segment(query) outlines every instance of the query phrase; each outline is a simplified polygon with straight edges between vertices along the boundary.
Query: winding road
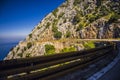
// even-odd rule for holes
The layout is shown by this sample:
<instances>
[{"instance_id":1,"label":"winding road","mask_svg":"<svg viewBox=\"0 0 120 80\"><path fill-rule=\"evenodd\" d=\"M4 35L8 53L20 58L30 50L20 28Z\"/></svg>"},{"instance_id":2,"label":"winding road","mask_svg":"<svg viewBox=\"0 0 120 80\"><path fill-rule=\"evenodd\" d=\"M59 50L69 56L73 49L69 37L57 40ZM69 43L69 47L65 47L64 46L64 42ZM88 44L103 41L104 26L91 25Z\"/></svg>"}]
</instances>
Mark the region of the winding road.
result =
<instances>
[{"instance_id":1,"label":"winding road","mask_svg":"<svg viewBox=\"0 0 120 80\"><path fill-rule=\"evenodd\" d=\"M104 75L99 79L97 80L120 80L120 58L119 60L115 66ZM120 55L120 43L117 44L119 48L119 52L118 52Z\"/></svg>"}]
</instances>

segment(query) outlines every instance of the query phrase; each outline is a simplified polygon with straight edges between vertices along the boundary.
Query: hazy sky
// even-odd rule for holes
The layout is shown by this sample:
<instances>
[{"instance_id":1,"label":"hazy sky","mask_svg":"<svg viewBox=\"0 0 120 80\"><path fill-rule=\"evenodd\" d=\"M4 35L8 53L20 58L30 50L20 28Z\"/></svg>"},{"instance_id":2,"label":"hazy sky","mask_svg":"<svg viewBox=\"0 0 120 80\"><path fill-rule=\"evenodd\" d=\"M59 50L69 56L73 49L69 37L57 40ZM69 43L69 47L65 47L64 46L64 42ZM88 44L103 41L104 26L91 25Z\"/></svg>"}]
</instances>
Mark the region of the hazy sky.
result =
<instances>
[{"instance_id":1,"label":"hazy sky","mask_svg":"<svg viewBox=\"0 0 120 80\"><path fill-rule=\"evenodd\" d=\"M18 37L16 38L24 37L29 34L36 25L49 13L56 8L62 3L66 0L0 0L0 38L14 38Z\"/></svg>"}]
</instances>

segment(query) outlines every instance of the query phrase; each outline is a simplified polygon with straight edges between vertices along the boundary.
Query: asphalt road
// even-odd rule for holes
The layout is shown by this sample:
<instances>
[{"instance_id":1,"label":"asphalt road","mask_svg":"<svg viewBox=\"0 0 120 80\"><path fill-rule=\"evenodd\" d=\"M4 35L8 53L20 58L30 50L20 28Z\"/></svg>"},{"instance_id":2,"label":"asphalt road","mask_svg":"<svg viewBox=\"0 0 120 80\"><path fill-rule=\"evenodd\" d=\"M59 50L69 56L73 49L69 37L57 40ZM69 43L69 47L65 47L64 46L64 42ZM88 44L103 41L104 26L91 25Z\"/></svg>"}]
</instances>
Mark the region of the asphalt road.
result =
<instances>
[{"instance_id":1,"label":"asphalt road","mask_svg":"<svg viewBox=\"0 0 120 80\"><path fill-rule=\"evenodd\" d=\"M99 80L120 80L120 60L113 68L100 78Z\"/></svg>"},{"instance_id":2,"label":"asphalt road","mask_svg":"<svg viewBox=\"0 0 120 80\"><path fill-rule=\"evenodd\" d=\"M120 59L117 64L110 70L104 75L99 79L97 80L120 80ZM119 45L119 55L120 53L120 43Z\"/></svg>"}]
</instances>

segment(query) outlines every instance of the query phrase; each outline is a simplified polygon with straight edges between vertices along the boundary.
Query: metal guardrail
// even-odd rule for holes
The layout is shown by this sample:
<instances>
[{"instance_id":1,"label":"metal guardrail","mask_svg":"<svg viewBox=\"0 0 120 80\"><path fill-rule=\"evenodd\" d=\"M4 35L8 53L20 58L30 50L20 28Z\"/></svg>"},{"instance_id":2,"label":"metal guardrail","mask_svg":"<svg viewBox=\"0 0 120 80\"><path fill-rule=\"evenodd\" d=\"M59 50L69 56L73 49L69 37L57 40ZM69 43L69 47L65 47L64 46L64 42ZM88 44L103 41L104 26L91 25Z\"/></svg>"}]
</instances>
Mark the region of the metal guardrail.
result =
<instances>
[{"instance_id":1,"label":"metal guardrail","mask_svg":"<svg viewBox=\"0 0 120 80\"><path fill-rule=\"evenodd\" d=\"M48 56L42 56L30 58L16 59L10 60L0 61L0 79L14 80L31 80L35 79L46 80L50 79L57 78L60 76L61 76L66 73L77 70L78 69L82 68L98 60L112 52L113 48L113 46L103 46L105 47L101 47L87 50L73 52L57 54ZM49 68L50 67L52 68Z\"/></svg>"}]
</instances>

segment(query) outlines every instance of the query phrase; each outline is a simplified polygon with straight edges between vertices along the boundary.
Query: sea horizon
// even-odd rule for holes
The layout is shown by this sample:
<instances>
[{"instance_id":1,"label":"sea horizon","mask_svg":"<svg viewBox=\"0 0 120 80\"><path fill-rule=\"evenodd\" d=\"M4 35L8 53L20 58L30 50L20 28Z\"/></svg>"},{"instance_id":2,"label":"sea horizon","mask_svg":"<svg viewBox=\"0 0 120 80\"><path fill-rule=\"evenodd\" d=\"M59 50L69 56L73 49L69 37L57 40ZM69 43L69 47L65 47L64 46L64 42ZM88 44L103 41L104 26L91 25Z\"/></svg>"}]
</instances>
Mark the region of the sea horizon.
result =
<instances>
[{"instance_id":1,"label":"sea horizon","mask_svg":"<svg viewBox=\"0 0 120 80\"><path fill-rule=\"evenodd\" d=\"M14 39L10 38L3 38L1 39L0 40L0 62L2 60L7 56L11 49L15 47L19 42L23 40L23 38L12 38Z\"/></svg>"}]
</instances>

